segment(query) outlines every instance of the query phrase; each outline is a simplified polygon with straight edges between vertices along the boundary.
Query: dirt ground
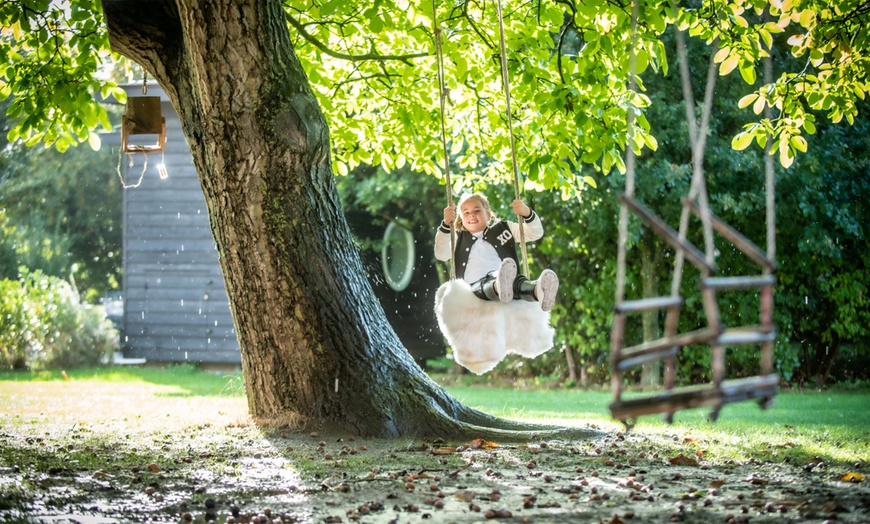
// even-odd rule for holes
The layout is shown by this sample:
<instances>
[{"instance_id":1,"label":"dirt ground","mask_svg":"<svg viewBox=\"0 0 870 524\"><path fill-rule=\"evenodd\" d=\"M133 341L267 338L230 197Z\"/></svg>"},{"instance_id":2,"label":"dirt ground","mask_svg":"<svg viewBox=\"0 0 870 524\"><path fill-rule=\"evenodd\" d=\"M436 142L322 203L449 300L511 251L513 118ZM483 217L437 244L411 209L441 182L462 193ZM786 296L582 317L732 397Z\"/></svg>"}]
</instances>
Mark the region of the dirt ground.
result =
<instances>
[{"instance_id":1,"label":"dirt ground","mask_svg":"<svg viewBox=\"0 0 870 524\"><path fill-rule=\"evenodd\" d=\"M158 407L142 402L142 387L120 385L102 394L70 392L58 400L60 411L48 413L31 404L34 391L6 398L0 409L0 522L55 523L200 522L237 523L413 523L532 522L536 523L705 522L870 522L870 482L859 481L868 464L830 465L820 462L793 464L769 456L738 463L708 463L697 445L683 435L656 436L607 428L600 439L576 442L534 440L524 444L367 439L328 431L263 430L246 419L244 400L196 400L166 394Z\"/></svg>"}]
</instances>

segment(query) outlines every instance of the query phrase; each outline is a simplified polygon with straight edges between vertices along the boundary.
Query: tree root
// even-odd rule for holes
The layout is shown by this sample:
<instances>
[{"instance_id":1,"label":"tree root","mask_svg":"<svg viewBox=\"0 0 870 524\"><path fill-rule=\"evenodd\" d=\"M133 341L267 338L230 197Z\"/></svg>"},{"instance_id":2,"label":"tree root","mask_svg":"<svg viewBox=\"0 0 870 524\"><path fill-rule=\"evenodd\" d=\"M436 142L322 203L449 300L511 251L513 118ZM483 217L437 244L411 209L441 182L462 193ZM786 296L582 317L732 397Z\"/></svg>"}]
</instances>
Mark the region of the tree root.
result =
<instances>
[{"instance_id":1,"label":"tree root","mask_svg":"<svg viewBox=\"0 0 870 524\"><path fill-rule=\"evenodd\" d=\"M410 425L409 433L422 438L437 438L462 441L480 439L503 442L525 442L542 439L585 440L605 436L604 432L592 429L526 422L500 418L466 406L450 395L427 377L417 386L417 391L425 390L426 394L415 396L415 400L424 400L425 405L412 410L414 420L406 422Z\"/></svg>"}]
</instances>

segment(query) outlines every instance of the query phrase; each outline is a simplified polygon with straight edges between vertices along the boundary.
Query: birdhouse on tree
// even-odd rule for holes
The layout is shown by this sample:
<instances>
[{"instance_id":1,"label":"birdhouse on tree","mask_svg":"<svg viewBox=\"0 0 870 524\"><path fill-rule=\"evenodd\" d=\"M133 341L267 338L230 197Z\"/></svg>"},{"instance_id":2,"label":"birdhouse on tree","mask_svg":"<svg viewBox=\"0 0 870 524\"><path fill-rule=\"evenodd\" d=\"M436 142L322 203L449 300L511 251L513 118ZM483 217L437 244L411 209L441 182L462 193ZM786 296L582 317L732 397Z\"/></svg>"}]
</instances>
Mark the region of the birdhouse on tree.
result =
<instances>
[{"instance_id":1,"label":"birdhouse on tree","mask_svg":"<svg viewBox=\"0 0 870 524\"><path fill-rule=\"evenodd\" d=\"M122 135L122 150L127 153L164 153L166 142L166 124L161 109L161 100L159 96L129 96L127 102L126 111L122 119L121 131ZM151 136L151 144L145 141ZM156 138L156 142L152 141Z\"/></svg>"}]
</instances>

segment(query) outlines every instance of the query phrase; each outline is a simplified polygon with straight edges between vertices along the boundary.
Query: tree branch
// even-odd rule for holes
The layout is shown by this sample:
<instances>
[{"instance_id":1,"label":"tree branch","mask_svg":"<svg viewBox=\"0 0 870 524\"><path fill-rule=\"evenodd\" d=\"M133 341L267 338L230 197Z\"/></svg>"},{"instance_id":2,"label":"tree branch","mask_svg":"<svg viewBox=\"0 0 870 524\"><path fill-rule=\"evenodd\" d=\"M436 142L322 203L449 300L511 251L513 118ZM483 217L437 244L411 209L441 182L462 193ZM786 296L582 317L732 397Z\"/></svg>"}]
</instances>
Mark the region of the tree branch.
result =
<instances>
[{"instance_id":1,"label":"tree branch","mask_svg":"<svg viewBox=\"0 0 870 524\"><path fill-rule=\"evenodd\" d=\"M385 55L375 52L357 55L353 55L342 53L332 50L312 35L305 29L304 25L289 14L287 13L285 17L289 24L294 27L303 39L324 53L334 58L351 61L390 61L394 60L407 62L413 59L431 56L429 53L415 53L400 55Z\"/></svg>"},{"instance_id":2,"label":"tree branch","mask_svg":"<svg viewBox=\"0 0 870 524\"><path fill-rule=\"evenodd\" d=\"M187 66L183 58L182 25L177 6L174 1L160 0L103 0L103 10L109 34L109 42L113 51L126 57L138 64L156 80L174 103L177 97L175 79L184 77Z\"/></svg>"}]
</instances>

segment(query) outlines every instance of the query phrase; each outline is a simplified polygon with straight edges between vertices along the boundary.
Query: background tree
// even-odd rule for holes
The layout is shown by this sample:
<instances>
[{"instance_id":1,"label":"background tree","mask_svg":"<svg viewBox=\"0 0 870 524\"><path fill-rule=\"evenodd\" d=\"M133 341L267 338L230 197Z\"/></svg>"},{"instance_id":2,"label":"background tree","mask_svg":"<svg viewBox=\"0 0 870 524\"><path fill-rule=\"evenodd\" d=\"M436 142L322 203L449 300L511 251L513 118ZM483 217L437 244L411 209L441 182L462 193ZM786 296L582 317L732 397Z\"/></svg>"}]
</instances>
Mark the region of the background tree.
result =
<instances>
[{"instance_id":1,"label":"background tree","mask_svg":"<svg viewBox=\"0 0 870 524\"><path fill-rule=\"evenodd\" d=\"M121 275L120 258L122 228L121 207L121 187L117 182L117 152L105 147L96 152L86 148L75 148L64 153L48 148L26 148L20 141L0 147L0 209L4 209L2 243L7 249L8 256L0 258L0 276L17 280L19 266L40 270L44 274L74 281L76 287L86 301L93 303L108 291L119 288ZM0 125L7 130L9 125Z\"/></svg>"},{"instance_id":2,"label":"background tree","mask_svg":"<svg viewBox=\"0 0 870 524\"><path fill-rule=\"evenodd\" d=\"M796 377L822 387L831 380L850 378L866 378L866 363L870 355L870 215L867 203L870 199L870 125L866 118L857 118L853 127L821 125L816 137L811 140L809 153L796 161L792 169L782 173L779 192L779 242L792 248L782 252L780 259L782 267L778 273L781 284L777 299L786 315L779 322L790 329L785 333L792 352L802 363ZM833 367L839 357L840 367Z\"/></svg>"}]
</instances>

